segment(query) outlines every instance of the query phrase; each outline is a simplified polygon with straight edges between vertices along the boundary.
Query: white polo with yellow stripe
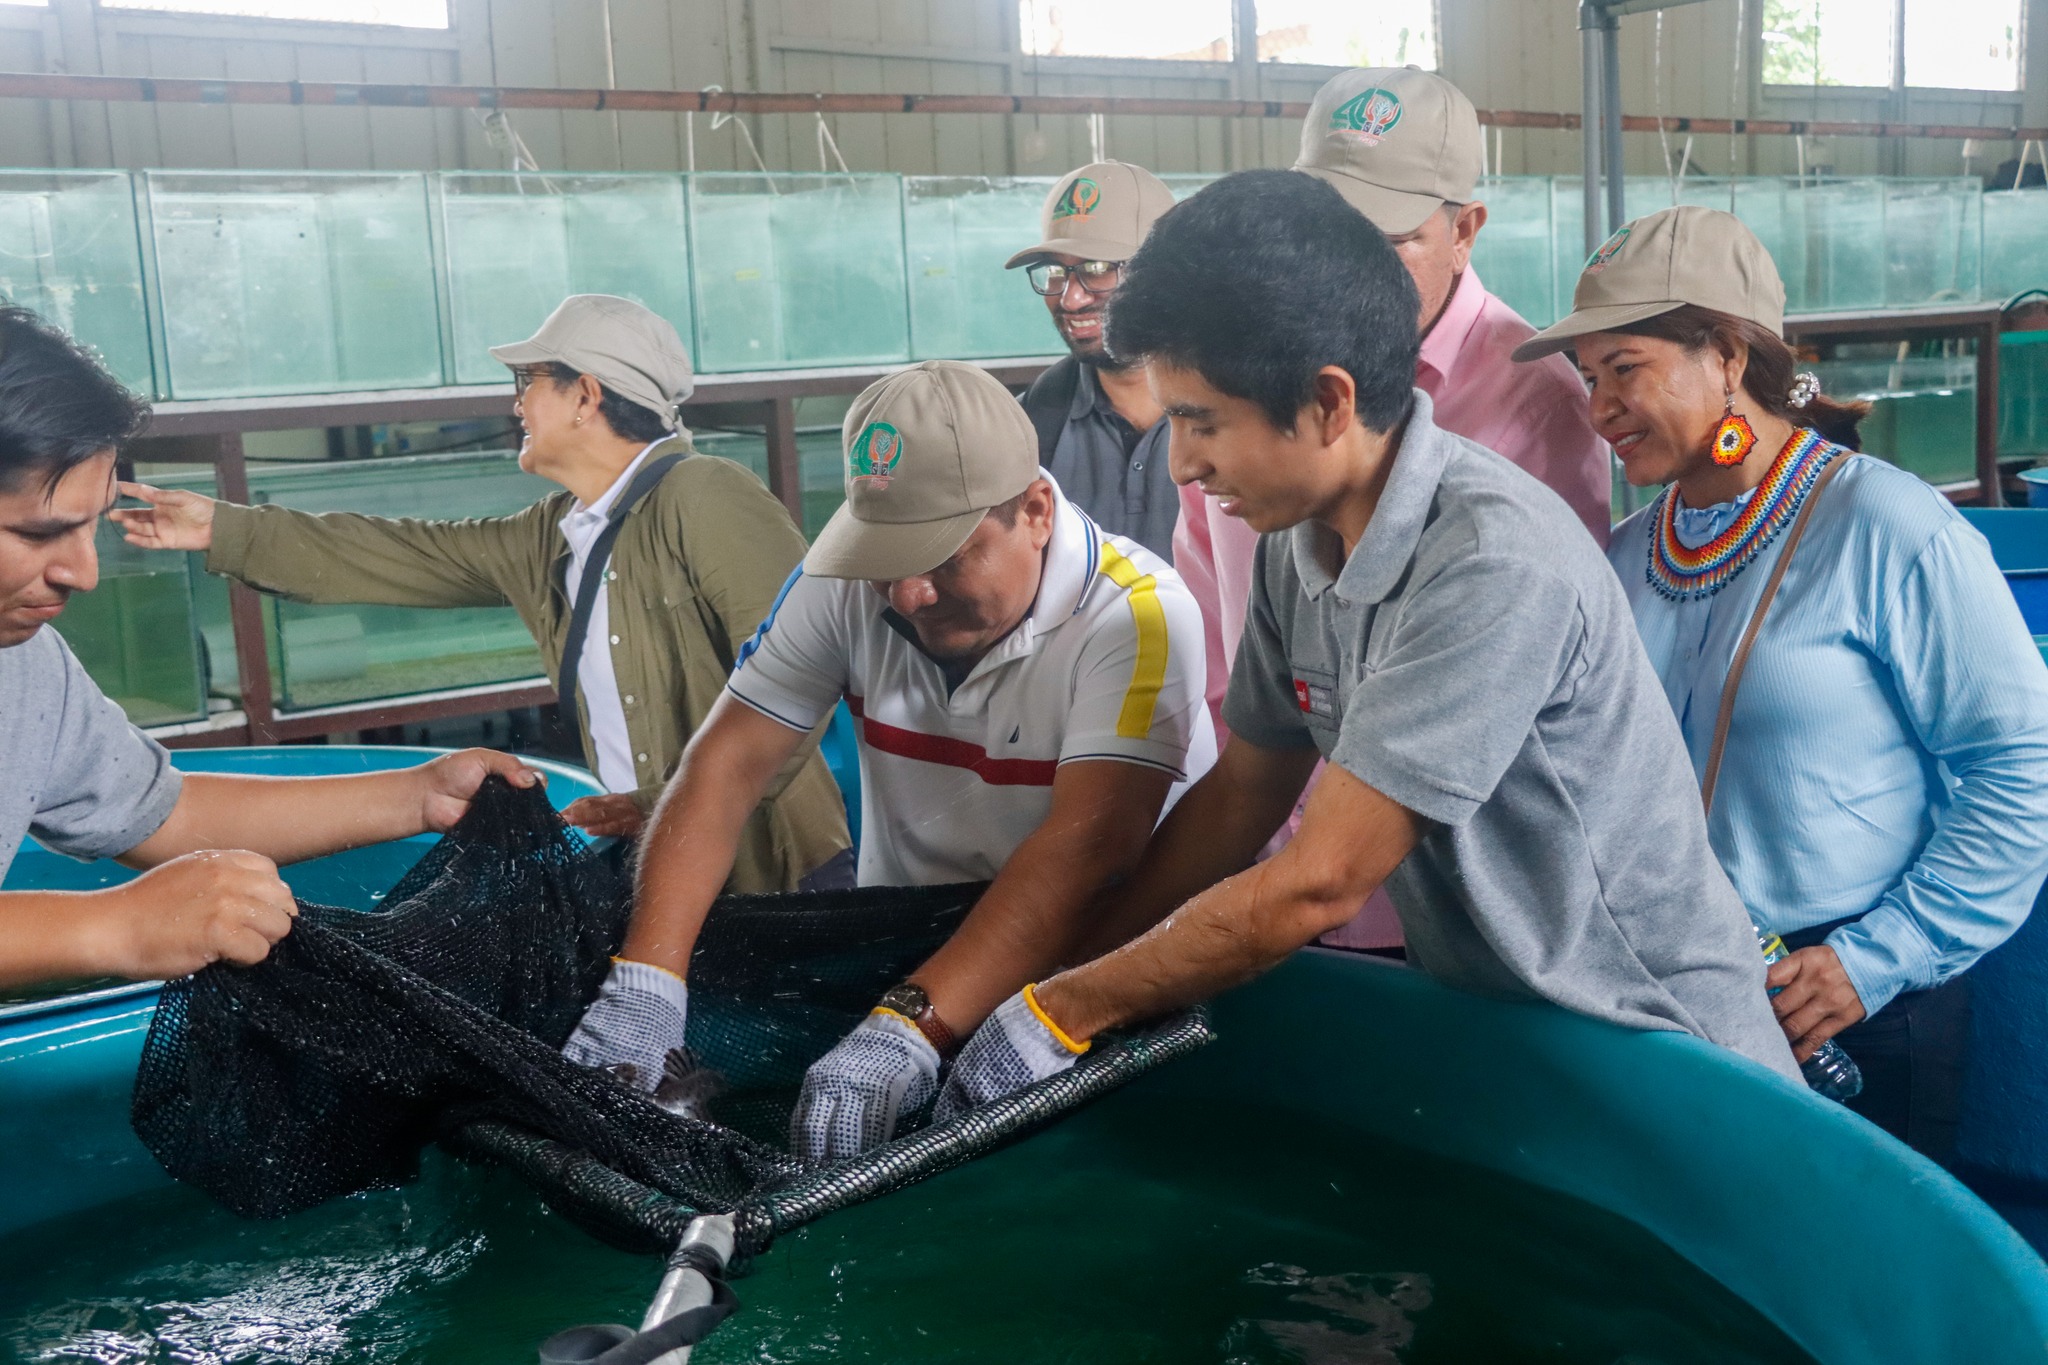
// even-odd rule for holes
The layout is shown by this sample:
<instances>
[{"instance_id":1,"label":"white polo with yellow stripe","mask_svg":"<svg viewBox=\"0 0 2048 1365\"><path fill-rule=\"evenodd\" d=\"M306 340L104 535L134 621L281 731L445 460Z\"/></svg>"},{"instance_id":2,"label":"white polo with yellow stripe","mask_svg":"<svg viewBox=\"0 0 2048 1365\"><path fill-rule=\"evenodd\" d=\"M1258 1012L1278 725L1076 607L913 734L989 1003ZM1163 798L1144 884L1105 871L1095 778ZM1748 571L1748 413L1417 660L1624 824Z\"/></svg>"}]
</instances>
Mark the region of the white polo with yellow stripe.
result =
<instances>
[{"instance_id":1,"label":"white polo with yellow stripe","mask_svg":"<svg viewBox=\"0 0 2048 1365\"><path fill-rule=\"evenodd\" d=\"M1098 760L1134 763L1170 772L1176 779L1168 804L1213 763L1217 749L1204 697L1204 647L1200 610L1173 569L1132 540L1106 534L1060 494L1041 582L1030 614L949 693L943 671L918 645L912 630L867 583L794 574L740 659L727 688L739 700L791 728L809 730L844 696L857 722L863 806L859 878L862 885L926 885L992 878L1049 813L1054 775L1063 763Z\"/></svg>"}]
</instances>

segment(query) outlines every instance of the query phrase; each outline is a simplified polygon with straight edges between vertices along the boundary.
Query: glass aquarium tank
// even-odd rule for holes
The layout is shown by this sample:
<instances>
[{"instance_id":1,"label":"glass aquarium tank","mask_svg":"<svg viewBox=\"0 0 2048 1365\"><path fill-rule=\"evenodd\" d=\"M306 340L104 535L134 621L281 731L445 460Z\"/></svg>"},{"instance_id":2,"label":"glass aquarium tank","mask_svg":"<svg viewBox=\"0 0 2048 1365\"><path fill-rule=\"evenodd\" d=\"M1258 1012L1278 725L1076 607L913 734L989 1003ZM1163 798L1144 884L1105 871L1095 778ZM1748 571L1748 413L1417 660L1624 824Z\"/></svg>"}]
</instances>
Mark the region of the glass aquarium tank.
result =
<instances>
[{"instance_id":1,"label":"glass aquarium tank","mask_svg":"<svg viewBox=\"0 0 2048 1365\"><path fill-rule=\"evenodd\" d=\"M1007 258L1039 240L1039 211L1052 180L972 177L913 177L905 180L905 223L913 352L920 358L1006 357L1053 353L1063 348L1042 299L1030 289L1022 269L1005 269Z\"/></svg>"},{"instance_id":2,"label":"glass aquarium tank","mask_svg":"<svg viewBox=\"0 0 2048 1365\"><path fill-rule=\"evenodd\" d=\"M459 384L503 383L508 372L487 353L490 346L526 339L566 296L579 293L613 294L634 300L672 322L688 345L693 332L683 178L676 175L586 175L450 172L435 177L443 279L447 294L452 380Z\"/></svg>"},{"instance_id":3,"label":"glass aquarium tank","mask_svg":"<svg viewBox=\"0 0 2048 1365\"><path fill-rule=\"evenodd\" d=\"M2048 188L2023 189L1982 194L1982 293L1987 299L2003 301L2030 289L2048 290Z\"/></svg>"},{"instance_id":4,"label":"glass aquarium tank","mask_svg":"<svg viewBox=\"0 0 2048 1365\"><path fill-rule=\"evenodd\" d=\"M695 360L707 372L901 362L911 358L902 179L893 175L700 173L689 178L691 271L697 329Z\"/></svg>"},{"instance_id":5,"label":"glass aquarium tank","mask_svg":"<svg viewBox=\"0 0 2048 1365\"><path fill-rule=\"evenodd\" d=\"M197 556L149 552L130 547L112 521L101 520L95 535L100 571L99 585L91 592L74 593L54 624L99 688L117 703L135 725L152 726L194 721L206 716L206 687L193 578ZM233 673L232 650L225 656L228 672Z\"/></svg>"},{"instance_id":6,"label":"glass aquarium tank","mask_svg":"<svg viewBox=\"0 0 2048 1365\"><path fill-rule=\"evenodd\" d=\"M418 174L191 172L144 172L156 273L160 352L170 397L193 399L437 386L444 381L425 176Z\"/></svg>"},{"instance_id":7,"label":"glass aquarium tank","mask_svg":"<svg viewBox=\"0 0 2048 1365\"><path fill-rule=\"evenodd\" d=\"M1547 177L1494 177L1481 182L1476 192L1489 211L1487 222L1474 244L1471 263L1488 290L1537 328L1545 327L1568 311L1569 293L1560 301L1556 294L1555 261L1560 252L1553 231L1551 184Z\"/></svg>"},{"instance_id":8,"label":"glass aquarium tank","mask_svg":"<svg viewBox=\"0 0 2048 1365\"><path fill-rule=\"evenodd\" d=\"M99 353L112 372L128 387L146 394L156 392L144 288L143 261L133 183L128 173L113 171L0 171L0 299L31 309Z\"/></svg>"},{"instance_id":9,"label":"glass aquarium tank","mask_svg":"<svg viewBox=\"0 0 2048 1365\"><path fill-rule=\"evenodd\" d=\"M1975 480L1975 358L1969 355L1897 358L1864 354L1816 363L1808 367L1821 378L1823 391L1833 397L1871 400L1874 408L1861 424L1861 450L1895 464L1936 485ZM1878 347L1856 347L1866 353Z\"/></svg>"},{"instance_id":10,"label":"glass aquarium tank","mask_svg":"<svg viewBox=\"0 0 2048 1365\"><path fill-rule=\"evenodd\" d=\"M2000 340L1999 399L1999 451L2002 456L2048 456L2048 330L2005 334Z\"/></svg>"},{"instance_id":11,"label":"glass aquarium tank","mask_svg":"<svg viewBox=\"0 0 2048 1365\"><path fill-rule=\"evenodd\" d=\"M1896 308L1930 306L1976 301L1981 295L1982 223L1983 189L1977 179L1965 178L1941 180L1889 180L1884 183L1885 306Z\"/></svg>"}]
</instances>

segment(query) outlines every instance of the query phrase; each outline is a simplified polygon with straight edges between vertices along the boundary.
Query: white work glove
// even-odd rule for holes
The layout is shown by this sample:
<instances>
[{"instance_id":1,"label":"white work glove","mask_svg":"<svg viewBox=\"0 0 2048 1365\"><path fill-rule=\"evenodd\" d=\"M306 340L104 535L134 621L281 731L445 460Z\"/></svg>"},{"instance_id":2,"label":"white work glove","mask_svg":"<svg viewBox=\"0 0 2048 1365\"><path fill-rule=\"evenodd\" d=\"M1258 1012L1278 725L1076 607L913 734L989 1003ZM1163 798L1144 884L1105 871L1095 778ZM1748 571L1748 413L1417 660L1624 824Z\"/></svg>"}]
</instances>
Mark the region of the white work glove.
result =
<instances>
[{"instance_id":1,"label":"white work glove","mask_svg":"<svg viewBox=\"0 0 2048 1365\"><path fill-rule=\"evenodd\" d=\"M1029 986L1007 1000L974 1032L957 1057L934 1109L933 1122L943 1122L1073 1066L1089 1044L1074 1046L1057 1034L1034 1004Z\"/></svg>"},{"instance_id":2,"label":"white work glove","mask_svg":"<svg viewBox=\"0 0 2048 1365\"><path fill-rule=\"evenodd\" d=\"M608 977L562 1050L564 1058L577 1064L605 1069L630 1086L652 1094L661 1082L670 1053L684 1048L688 994L685 982L671 972L649 964L615 958Z\"/></svg>"},{"instance_id":3,"label":"white work glove","mask_svg":"<svg viewBox=\"0 0 2048 1365\"><path fill-rule=\"evenodd\" d=\"M811 1164L842 1160L890 1140L902 1116L929 1101L937 1090L941 1060L937 1051L913 1022L893 1010L875 1009L846 1037L808 1069L791 1121L791 1151Z\"/></svg>"}]
</instances>

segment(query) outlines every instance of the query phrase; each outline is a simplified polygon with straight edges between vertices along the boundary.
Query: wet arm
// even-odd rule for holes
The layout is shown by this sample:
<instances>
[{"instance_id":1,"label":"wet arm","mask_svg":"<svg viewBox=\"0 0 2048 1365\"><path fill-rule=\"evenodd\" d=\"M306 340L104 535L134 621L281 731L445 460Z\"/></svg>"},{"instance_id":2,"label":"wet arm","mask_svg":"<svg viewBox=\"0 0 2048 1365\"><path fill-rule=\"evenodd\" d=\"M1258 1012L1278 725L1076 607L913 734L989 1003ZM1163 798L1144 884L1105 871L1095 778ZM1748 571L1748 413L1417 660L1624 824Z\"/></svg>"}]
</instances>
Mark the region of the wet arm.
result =
<instances>
[{"instance_id":1,"label":"wet arm","mask_svg":"<svg viewBox=\"0 0 2048 1365\"><path fill-rule=\"evenodd\" d=\"M807 733L773 721L727 692L718 699L689 745L642 839L634 916L620 957L662 968L686 979L691 951L705 917L731 871L745 824L779 769L805 740Z\"/></svg>"},{"instance_id":2,"label":"wet arm","mask_svg":"<svg viewBox=\"0 0 2048 1365\"><path fill-rule=\"evenodd\" d=\"M1332 764L1308 802L1301 831L1282 853L1197 895L1146 934L1121 949L1040 983L1035 993L1042 1008L1069 1037L1084 1041L1106 1029L1155 1017L1203 1000L1258 976L1319 935L1346 922L1419 841L1423 824L1417 815Z\"/></svg>"}]
</instances>

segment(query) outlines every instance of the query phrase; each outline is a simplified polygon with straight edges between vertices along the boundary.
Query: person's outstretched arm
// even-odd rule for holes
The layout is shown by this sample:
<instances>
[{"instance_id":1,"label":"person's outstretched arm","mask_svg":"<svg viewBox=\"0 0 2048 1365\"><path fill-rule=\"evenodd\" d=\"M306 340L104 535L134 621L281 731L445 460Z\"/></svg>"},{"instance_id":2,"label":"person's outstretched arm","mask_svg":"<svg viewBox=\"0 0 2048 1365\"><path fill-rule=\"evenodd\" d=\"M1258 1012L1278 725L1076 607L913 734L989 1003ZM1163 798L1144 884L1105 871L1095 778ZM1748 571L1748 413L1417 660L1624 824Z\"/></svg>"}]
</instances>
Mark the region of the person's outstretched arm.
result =
<instances>
[{"instance_id":1,"label":"person's outstretched arm","mask_svg":"<svg viewBox=\"0 0 2048 1365\"><path fill-rule=\"evenodd\" d=\"M121 495L145 502L143 507L117 507L108 513L130 544L145 549L204 553L207 571L241 580L256 589L311 603L445 607L501 605L532 596L551 567L545 502L505 517L458 520L387 518L340 512L317 514L277 506L247 507L184 491L122 482Z\"/></svg>"},{"instance_id":2,"label":"person's outstretched arm","mask_svg":"<svg viewBox=\"0 0 2048 1365\"><path fill-rule=\"evenodd\" d=\"M691 952L708 911L731 871L746 821L782 765L806 738L806 731L772 720L728 692L720 697L687 747L641 841L636 902L627 937L599 994L562 1050L575 1063L606 1069L628 1084L652 1093L685 1045L688 1006L687 975Z\"/></svg>"},{"instance_id":3,"label":"person's outstretched arm","mask_svg":"<svg viewBox=\"0 0 2048 1365\"><path fill-rule=\"evenodd\" d=\"M1420 841L1422 819L1333 763L1308 800L1300 833L1279 854L1194 896L1165 920L1126 946L1045 981L1034 992L1039 1005L1067 1037L1082 1045L1104 1030L1184 1008L1258 976L1322 934L1345 923Z\"/></svg>"},{"instance_id":4,"label":"person's outstretched arm","mask_svg":"<svg viewBox=\"0 0 2048 1365\"><path fill-rule=\"evenodd\" d=\"M662 795L641 844L635 910L620 957L660 968L686 980L691 951L704 919L730 873L745 823L781 766L805 739L807 733L772 720L728 693L720 697L685 750L676 774Z\"/></svg>"},{"instance_id":5,"label":"person's outstretched arm","mask_svg":"<svg viewBox=\"0 0 2048 1365\"><path fill-rule=\"evenodd\" d=\"M363 846L449 830L461 819L485 777L495 774L524 789L542 781L542 775L511 755L488 749L471 749L445 755L418 766L364 774L309 777L281 777L187 773L178 802L161 828L116 860L133 868L151 868L194 851L244 849L281 866Z\"/></svg>"},{"instance_id":6,"label":"person's outstretched arm","mask_svg":"<svg viewBox=\"0 0 2048 1365\"><path fill-rule=\"evenodd\" d=\"M1078 941L1057 965L1068 966L1089 961L1125 944L1157 924L1196 894L1248 868L1292 811L1319 756L1313 748L1270 749L1232 735L1212 769L1184 795L1151 838L1128 882L1108 887L1097 899Z\"/></svg>"},{"instance_id":7,"label":"person's outstretched arm","mask_svg":"<svg viewBox=\"0 0 2048 1365\"><path fill-rule=\"evenodd\" d=\"M217 961L255 964L289 931L297 906L276 867L358 846L453 828L486 775L497 773L519 786L533 786L541 775L508 755L472 749L408 769L341 777L276 778L190 774L177 786L175 804L154 831L116 858L125 865L148 870L133 881L95 892L0 892L0 987L104 976L149 980L179 978Z\"/></svg>"},{"instance_id":8,"label":"person's outstretched arm","mask_svg":"<svg viewBox=\"0 0 2048 1365\"><path fill-rule=\"evenodd\" d=\"M1068 1066L1105 1030L1154 1018L1201 1001L1264 973L1298 948L1347 921L1420 840L1423 819L1333 763L1309 798L1301 830L1279 854L1194 896L1133 942L1008 997L965 1046L937 1102L935 1116L942 1121Z\"/></svg>"}]
</instances>

